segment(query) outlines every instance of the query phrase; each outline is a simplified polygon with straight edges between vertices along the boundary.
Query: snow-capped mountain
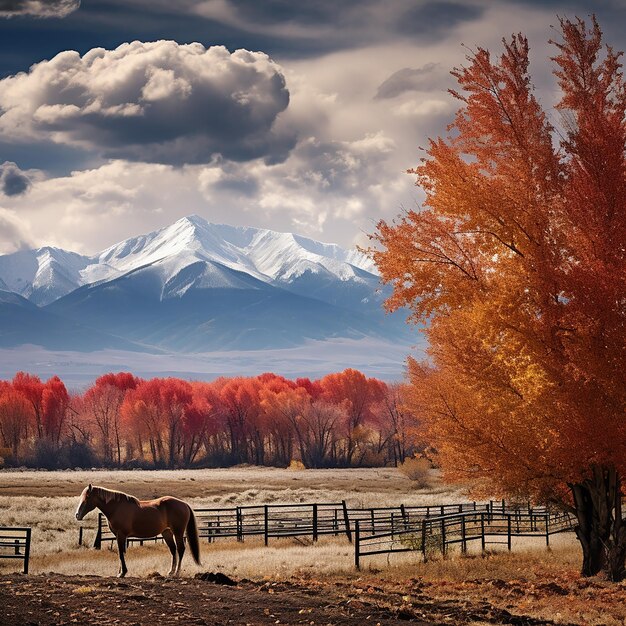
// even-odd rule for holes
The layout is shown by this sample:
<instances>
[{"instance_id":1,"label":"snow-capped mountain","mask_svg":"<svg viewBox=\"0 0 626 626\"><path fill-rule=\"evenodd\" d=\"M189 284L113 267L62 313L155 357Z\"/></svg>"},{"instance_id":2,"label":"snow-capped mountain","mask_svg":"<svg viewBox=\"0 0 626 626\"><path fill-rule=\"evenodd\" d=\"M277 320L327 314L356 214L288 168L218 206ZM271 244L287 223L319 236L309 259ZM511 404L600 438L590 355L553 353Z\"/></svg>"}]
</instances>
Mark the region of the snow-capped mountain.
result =
<instances>
[{"instance_id":1,"label":"snow-capped mountain","mask_svg":"<svg viewBox=\"0 0 626 626\"><path fill-rule=\"evenodd\" d=\"M12 254L0 256L0 289L4 283L6 289L19 294L36 304L45 305L74 290L86 282L80 272L91 262L89 257L51 247L45 247L35 250L23 250Z\"/></svg>"},{"instance_id":2,"label":"snow-capped mountain","mask_svg":"<svg viewBox=\"0 0 626 626\"><path fill-rule=\"evenodd\" d=\"M241 349L297 346L308 339L324 339L330 337L396 336L406 333L402 316L383 316L380 306L383 296L379 291L379 280L371 260L360 253L295 235L262 229L212 224L197 216L190 216L158 231L125 240L90 258L55 248L44 248L0 256L0 284L57 316L127 341L168 350L189 351L236 348Z\"/></svg>"},{"instance_id":3,"label":"snow-capped mountain","mask_svg":"<svg viewBox=\"0 0 626 626\"><path fill-rule=\"evenodd\" d=\"M165 285L184 269L201 261L208 261L215 268L199 278L206 289L215 281L215 286L223 286L224 274L215 269L218 266L245 273L263 282L277 285L298 292L298 282L313 274L321 286L329 281L339 281L344 288L349 283L374 287L378 281L375 267L371 260L355 250L346 250L335 244L325 244L293 234L255 228L212 224L200 217L193 215L179 220L170 226L147 234L125 240L92 257L85 256L51 247L22 251L0 257L0 281L4 282L7 289L15 292L38 304L48 304L81 286L111 280L143 267L158 264ZM169 289L163 297L175 297L176 293ZM310 294L310 284L305 290Z\"/></svg>"}]
</instances>

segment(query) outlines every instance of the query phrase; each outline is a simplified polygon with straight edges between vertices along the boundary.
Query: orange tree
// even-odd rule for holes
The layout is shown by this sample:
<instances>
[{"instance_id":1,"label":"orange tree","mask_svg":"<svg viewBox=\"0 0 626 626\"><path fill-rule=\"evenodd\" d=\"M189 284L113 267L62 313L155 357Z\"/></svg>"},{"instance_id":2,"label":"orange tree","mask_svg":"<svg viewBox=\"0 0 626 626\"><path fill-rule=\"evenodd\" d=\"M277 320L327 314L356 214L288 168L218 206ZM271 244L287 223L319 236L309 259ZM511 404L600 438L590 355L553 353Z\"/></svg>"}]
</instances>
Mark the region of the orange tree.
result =
<instances>
[{"instance_id":1,"label":"orange tree","mask_svg":"<svg viewBox=\"0 0 626 626\"><path fill-rule=\"evenodd\" d=\"M553 60L561 98L552 111L545 111L536 97L529 74L528 42L521 34L505 42L501 56L495 59L482 47L467 56L467 66L454 71L461 105L447 137L431 140L425 157L413 172L426 196L424 206L391 223L380 222L373 238L379 244L370 251L385 281L394 285L388 308L411 307L411 320L423 325L431 346L429 363L409 362L414 404L427 422L431 439L441 453L442 463L454 477L476 477L502 494L529 496L542 501L556 500L573 509L578 521L576 531L583 550L583 575L593 575L605 569L614 581L623 577L626 534L621 511L622 476L626 466L626 137L625 121L626 96L618 54L604 45L596 19L591 22L562 20Z\"/></svg>"}]
</instances>

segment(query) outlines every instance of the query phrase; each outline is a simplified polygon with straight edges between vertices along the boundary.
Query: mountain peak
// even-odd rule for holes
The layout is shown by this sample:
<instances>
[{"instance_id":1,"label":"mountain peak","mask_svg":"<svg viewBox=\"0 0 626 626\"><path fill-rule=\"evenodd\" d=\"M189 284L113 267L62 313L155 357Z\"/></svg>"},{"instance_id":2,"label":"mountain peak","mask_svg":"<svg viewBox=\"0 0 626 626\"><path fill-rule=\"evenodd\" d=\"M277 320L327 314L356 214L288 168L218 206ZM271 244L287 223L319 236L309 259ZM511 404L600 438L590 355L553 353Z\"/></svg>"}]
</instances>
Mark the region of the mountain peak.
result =
<instances>
[{"instance_id":1,"label":"mountain peak","mask_svg":"<svg viewBox=\"0 0 626 626\"><path fill-rule=\"evenodd\" d=\"M190 214L159 230L127 239L90 258L49 246L0 257L0 277L10 289L40 304L47 304L83 285L106 283L143 268L152 267L166 294L165 284L178 284L177 275L185 269L198 263L217 264L229 271L248 275L254 280L306 295L330 289L329 285L350 283L369 292L376 289L378 282L377 272L372 262L359 252L346 250L335 244L327 244L290 233L258 228L215 224L196 214ZM212 284L206 272L203 279L193 281L196 286Z\"/></svg>"}]
</instances>

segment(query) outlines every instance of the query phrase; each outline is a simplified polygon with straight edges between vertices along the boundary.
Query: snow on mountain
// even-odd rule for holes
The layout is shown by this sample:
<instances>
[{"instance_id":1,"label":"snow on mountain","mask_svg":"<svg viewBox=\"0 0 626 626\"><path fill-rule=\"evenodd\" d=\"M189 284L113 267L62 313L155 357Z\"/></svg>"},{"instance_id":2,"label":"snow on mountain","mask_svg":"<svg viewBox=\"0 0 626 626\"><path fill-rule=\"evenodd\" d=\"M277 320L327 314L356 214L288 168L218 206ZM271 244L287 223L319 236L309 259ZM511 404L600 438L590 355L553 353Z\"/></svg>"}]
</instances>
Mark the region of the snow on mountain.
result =
<instances>
[{"instance_id":1,"label":"snow on mountain","mask_svg":"<svg viewBox=\"0 0 626 626\"><path fill-rule=\"evenodd\" d=\"M179 220L170 226L143 236L128 239L107 249L98 256L98 265L104 264L120 272L130 271L166 258L178 257L178 266L200 260L216 262L237 271L245 272L265 282L289 282L307 272L328 273L340 280L363 280L363 271L372 276L377 275L372 261L357 251L348 251L334 244L324 244L292 234L254 228L212 224L194 215Z\"/></svg>"},{"instance_id":2,"label":"snow on mountain","mask_svg":"<svg viewBox=\"0 0 626 626\"><path fill-rule=\"evenodd\" d=\"M76 253L52 247L45 247L35 250L25 250L16 252L12 254L0 256L0 278L9 290L24 296L34 303L42 305L49 303L72 291L84 283L81 272L90 262L89 258Z\"/></svg>"},{"instance_id":3,"label":"snow on mountain","mask_svg":"<svg viewBox=\"0 0 626 626\"><path fill-rule=\"evenodd\" d=\"M135 349L198 352L220 349L233 350L293 348L313 340L378 338L395 341L409 341L403 314L385 316L379 304L384 295L379 288L379 279L371 260L359 253L292 234L254 228L212 224L197 216L190 216L162 229L121 242L90 258L50 247L0 256L0 278L9 290L20 295L0 307L0 316L5 315L6 330L0 333L0 345L30 344L59 346L65 342L74 349L93 349L98 345L109 347L125 343ZM32 310L23 320L24 302L19 296L27 297ZM47 334L46 328L54 329L54 337Z\"/></svg>"},{"instance_id":4,"label":"snow on mountain","mask_svg":"<svg viewBox=\"0 0 626 626\"><path fill-rule=\"evenodd\" d=\"M347 284L353 289L349 299L363 299L375 292L378 282L377 270L371 260L355 250L346 250L335 244L325 244L297 235L256 228L212 224L194 215L179 220L168 227L143 235L125 240L92 257L48 247L0 256L0 277L8 289L26 297L37 304L46 305L81 286L114 280L128 273L150 266L161 281L162 297L176 297L191 288L205 289L221 287L248 288L251 282L242 277L243 273L255 280L337 304L345 304Z\"/></svg>"}]
</instances>

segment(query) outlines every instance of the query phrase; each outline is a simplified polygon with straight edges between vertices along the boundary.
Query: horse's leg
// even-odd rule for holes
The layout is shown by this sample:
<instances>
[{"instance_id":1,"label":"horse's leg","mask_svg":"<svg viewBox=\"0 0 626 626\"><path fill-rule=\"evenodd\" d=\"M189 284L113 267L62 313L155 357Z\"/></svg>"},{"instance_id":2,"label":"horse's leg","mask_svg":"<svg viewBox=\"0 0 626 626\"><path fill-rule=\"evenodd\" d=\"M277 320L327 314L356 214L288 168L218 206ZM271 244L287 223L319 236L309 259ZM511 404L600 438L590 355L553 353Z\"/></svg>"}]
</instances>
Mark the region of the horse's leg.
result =
<instances>
[{"instance_id":1,"label":"horse's leg","mask_svg":"<svg viewBox=\"0 0 626 626\"><path fill-rule=\"evenodd\" d=\"M183 557L185 551L184 534L184 529L179 532L175 534L175 538L176 544L178 551L178 564L176 572L176 576L179 576Z\"/></svg>"},{"instance_id":2,"label":"horse's leg","mask_svg":"<svg viewBox=\"0 0 626 626\"><path fill-rule=\"evenodd\" d=\"M126 565L125 560L125 556L127 537L119 535L117 537L118 550L120 562L120 569L117 577L124 577L128 571Z\"/></svg>"},{"instance_id":3,"label":"horse's leg","mask_svg":"<svg viewBox=\"0 0 626 626\"><path fill-rule=\"evenodd\" d=\"M171 529L167 528L161 533L171 553L172 557L172 563L171 568L167 575L167 576L171 576L175 573L177 561L176 552L176 545L173 534Z\"/></svg>"}]
</instances>

